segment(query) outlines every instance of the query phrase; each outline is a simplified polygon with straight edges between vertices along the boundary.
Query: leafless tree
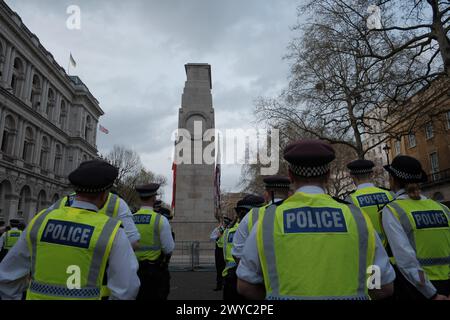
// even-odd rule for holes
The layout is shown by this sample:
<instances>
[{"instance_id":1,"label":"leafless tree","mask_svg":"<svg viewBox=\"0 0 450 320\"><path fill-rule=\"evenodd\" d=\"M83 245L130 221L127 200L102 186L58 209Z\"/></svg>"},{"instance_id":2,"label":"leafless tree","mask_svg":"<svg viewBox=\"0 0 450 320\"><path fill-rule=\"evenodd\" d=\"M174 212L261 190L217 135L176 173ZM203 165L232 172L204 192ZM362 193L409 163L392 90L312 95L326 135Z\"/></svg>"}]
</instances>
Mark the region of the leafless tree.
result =
<instances>
[{"instance_id":1,"label":"leafless tree","mask_svg":"<svg viewBox=\"0 0 450 320\"><path fill-rule=\"evenodd\" d=\"M329 142L346 146L354 151L358 158L364 158L367 152L385 142L394 135L407 133L391 132L385 131L413 107L404 102L431 81L437 74L426 73L430 65L425 61L418 59L415 52L404 50L383 59L370 54L376 50L399 46L403 39L403 36L372 32L367 26L367 1L359 0L315 0L299 8L298 15L301 23L294 27L297 36L290 44L286 58L291 62L291 71L289 87L276 98L259 98L256 102L256 109L258 117L274 126L289 126L312 136ZM363 144L363 138L369 135L382 135L383 139L369 146ZM396 21L395 11L391 10L383 13L383 22L390 24Z\"/></svg>"}]
</instances>

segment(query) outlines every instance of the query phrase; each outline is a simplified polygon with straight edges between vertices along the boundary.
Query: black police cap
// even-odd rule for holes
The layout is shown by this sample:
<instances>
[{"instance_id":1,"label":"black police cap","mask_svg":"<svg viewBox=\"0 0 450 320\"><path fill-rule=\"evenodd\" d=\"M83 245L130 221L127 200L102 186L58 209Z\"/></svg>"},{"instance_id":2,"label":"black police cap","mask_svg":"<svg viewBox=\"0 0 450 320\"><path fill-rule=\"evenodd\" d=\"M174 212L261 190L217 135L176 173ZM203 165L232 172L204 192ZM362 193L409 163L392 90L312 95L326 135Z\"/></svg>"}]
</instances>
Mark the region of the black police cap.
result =
<instances>
[{"instance_id":1,"label":"black police cap","mask_svg":"<svg viewBox=\"0 0 450 320\"><path fill-rule=\"evenodd\" d=\"M292 143L285 148L284 153L284 158L289 164L290 170L296 175L302 177L317 177L322 176L328 173L330 169L330 163L336 158L334 149L328 144L319 140L301 140Z\"/></svg>"},{"instance_id":2,"label":"black police cap","mask_svg":"<svg viewBox=\"0 0 450 320\"><path fill-rule=\"evenodd\" d=\"M70 173L68 179L74 187L76 192L83 193L98 193L103 192L113 187L115 181L118 175L118 169L105 161L101 160L92 160L81 163L77 169Z\"/></svg>"},{"instance_id":3,"label":"black police cap","mask_svg":"<svg viewBox=\"0 0 450 320\"><path fill-rule=\"evenodd\" d=\"M246 209L250 209L255 207L259 207L263 205L265 201L264 198L256 195L246 195L245 197L237 202L236 209L242 208Z\"/></svg>"},{"instance_id":4,"label":"black police cap","mask_svg":"<svg viewBox=\"0 0 450 320\"><path fill-rule=\"evenodd\" d=\"M350 170L350 174L355 175L360 175L372 173L375 166L374 162L369 160L358 159L351 162L347 164L347 168Z\"/></svg>"},{"instance_id":5,"label":"black police cap","mask_svg":"<svg viewBox=\"0 0 450 320\"><path fill-rule=\"evenodd\" d=\"M426 172L422 168L421 163L416 159L410 156L400 155L393 159L392 164L384 166L385 170L389 172L389 174L398 180L407 183L421 183L427 181L427 176Z\"/></svg>"},{"instance_id":6,"label":"black police cap","mask_svg":"<svg viewBox=\"0 0 450 320\"><path fill-rule=\"evenodd\" d=\"M160 188L160 184L154 183L149 183L151 184L141 185L136 187L135 189L138 193L141 198L144 198L151 197L157 194L158 189Z\"/></svg>"},{"instance_id":7,"label":"black police cap","mask_svg":"<svg viewBox=\"0 0 450 320\"><path fill-rule=\"evenodd\" d=\"M270 176L263 179L264 184L266 189L289 189L291 183L289 178L284 176Z\"/></svg>"}]
</instances>

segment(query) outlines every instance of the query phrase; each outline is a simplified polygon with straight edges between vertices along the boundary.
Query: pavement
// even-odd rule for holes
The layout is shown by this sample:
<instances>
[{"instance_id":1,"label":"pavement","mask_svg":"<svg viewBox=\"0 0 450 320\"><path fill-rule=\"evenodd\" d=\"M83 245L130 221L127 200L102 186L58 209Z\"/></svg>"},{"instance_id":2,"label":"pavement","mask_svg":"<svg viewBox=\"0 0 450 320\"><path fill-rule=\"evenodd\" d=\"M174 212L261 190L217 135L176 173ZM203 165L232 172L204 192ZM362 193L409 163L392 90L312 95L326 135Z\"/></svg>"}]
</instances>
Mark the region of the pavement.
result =
<instances>
[{"instance_id":1,"label":"pavement","mask_svg":"<svg viewBox=\"0 0 450 320\"><path fill-rule=\"evenodd\" d=\"M222 291L214 292L216 273L207 271L171 271L171 291L168 300L222 300Z\"/></svg>"}]
</instances>

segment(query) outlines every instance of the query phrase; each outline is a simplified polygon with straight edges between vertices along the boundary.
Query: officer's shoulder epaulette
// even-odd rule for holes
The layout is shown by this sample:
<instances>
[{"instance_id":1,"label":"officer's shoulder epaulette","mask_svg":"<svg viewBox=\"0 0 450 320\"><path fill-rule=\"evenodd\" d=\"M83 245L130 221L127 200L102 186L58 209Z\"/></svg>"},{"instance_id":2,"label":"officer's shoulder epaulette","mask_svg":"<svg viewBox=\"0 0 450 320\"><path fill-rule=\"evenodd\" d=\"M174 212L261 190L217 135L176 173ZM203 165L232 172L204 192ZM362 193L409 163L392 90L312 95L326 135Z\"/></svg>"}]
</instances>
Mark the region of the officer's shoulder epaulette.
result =
<instances>
[{"instance_id":1,"label":"officer's shoulder epaulette","mask_svg":"<svg viewBox=\"0 0 450 320\"><path fill-rule=\"evenodd\" d=\"M343 204L350 205L351 203L345 200L341 199L337 197L332 197L334 200L338 202Z\"/></svg>"},{"instance_id":2,"label":"officer's shoulder epaulette","mask_svg":"<svg viewBox=\"0 0 450 320\"><path fill-rule=\"evenodd\" d=\"M356 192L358 190L356 189L355 189L351 191L347 194L350 195Z\"/></svg>"},{"instance_id":3,"label":"officer's shoulder epaulette","mask_svg":"<svg viewBox=\"0 0 450 320\"><path fill-rule=\"evenodd\" d=\"M387 191L391 192L392 191L388 188L380 186L376 186L377 188Z\"/></svg>"}]
</instances>

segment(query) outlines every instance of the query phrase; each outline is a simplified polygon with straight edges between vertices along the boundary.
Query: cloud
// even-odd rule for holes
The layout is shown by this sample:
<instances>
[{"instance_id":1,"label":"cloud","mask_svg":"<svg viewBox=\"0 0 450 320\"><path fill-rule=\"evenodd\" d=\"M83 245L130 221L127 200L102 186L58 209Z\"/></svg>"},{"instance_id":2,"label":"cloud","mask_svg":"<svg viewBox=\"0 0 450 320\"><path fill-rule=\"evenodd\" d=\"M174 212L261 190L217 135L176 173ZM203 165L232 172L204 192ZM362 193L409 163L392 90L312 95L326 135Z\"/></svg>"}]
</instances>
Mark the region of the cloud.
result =
<instances>
[{"instance_id":1,"label":"cloud","mask_svg":"<svg viewBox=\"0 0 450 320\"><path fill-rule=\"evenodd\" d=\"M223 130L230 128L247 128L254 122L253 102L256 97L274 95L287 83L288 65L281 59L292 36L289 27L296 22L296 2L289 0L266 1L254 0L202 0L140 1L98 0L94 1L56 0L25 1L20 0L7 0L8 5L20 15L24 22L63 67L67 66L70 51L79 65L70 72L79 75L99 101L106 114L101 120L102 124L110 130L109 136L98 132L98 148L105 154L116 142L129 146L140 153L146 167L154 172L166 176L171 184L170 157L173 145L171 134L177 128L178 115L185 78L184 64L190 62L206 62L212 64L213 94L217 128ZM80 6L82 21L81 30L75 31L66 29L66 7L74 4ZM240 166L224 166L223 171L223 182L228 190L235 190L239 180ZM164 199L169 202L171 191L167 186Z\"/></svg>"}]
</instances>

